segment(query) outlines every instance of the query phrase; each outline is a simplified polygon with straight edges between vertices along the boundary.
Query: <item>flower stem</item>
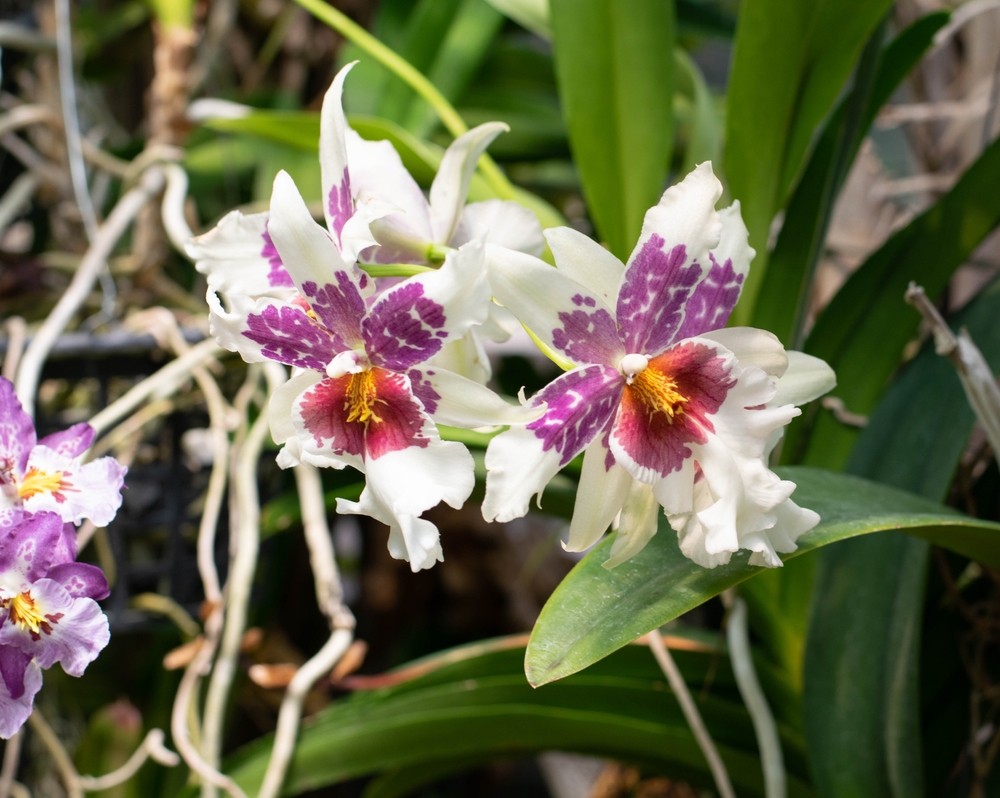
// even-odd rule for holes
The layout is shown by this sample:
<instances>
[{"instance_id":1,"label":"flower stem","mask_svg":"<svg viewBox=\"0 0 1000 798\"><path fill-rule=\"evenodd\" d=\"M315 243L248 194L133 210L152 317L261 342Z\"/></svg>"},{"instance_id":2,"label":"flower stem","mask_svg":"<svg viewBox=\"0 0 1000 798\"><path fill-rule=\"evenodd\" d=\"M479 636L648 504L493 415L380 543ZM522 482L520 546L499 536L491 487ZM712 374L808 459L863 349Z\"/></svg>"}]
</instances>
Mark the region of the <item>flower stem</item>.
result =
<instances>
[{"instance_id":1,"label":"flower stem","mask_svg":"<svg viewBox=\"0 0 1000 798\"><path fill-rule=\"evenodd\" d=\"M323 22L333 28L401 79L432 107L449 133L457 137L468 131L468 127L460 115L433 83L410 63L340 11L321 0L294 0ZM479 169L500 199L514 199L515 190L500 168L488 155L484 154L479 160Z\"/></svg>"}]
</instances>

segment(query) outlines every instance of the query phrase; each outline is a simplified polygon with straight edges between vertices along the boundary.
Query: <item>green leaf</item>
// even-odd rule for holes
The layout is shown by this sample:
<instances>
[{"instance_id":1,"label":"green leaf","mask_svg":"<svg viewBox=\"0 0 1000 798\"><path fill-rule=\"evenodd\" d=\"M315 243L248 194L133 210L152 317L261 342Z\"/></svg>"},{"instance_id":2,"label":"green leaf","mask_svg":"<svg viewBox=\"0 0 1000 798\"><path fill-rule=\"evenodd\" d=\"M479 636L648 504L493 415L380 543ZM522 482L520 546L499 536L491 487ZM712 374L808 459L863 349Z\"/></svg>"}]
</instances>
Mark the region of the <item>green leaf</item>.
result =
<instances>
[{"instance_id":1,"label":"green leaf","mask_svg":"<svg viewBox=\"0 0 1000 798\"><path fill-rule=\"evenodd\" d=\"M478 69L482 64L504 21L503 15L484 0L463 0L461 5L433 62L426 74L448 100L454 104ZM410 108L404 122L404 127L419 137L427 137L438 125L438 118L435 111L423 100L417 98Z\"/></svg>"},{"instance_id":2,"label":"green leaf","mask_svg":"<svg viewBox=\"0 0 1000 798\"><path fill-rule=\"evenodd\" d=\"M693 563L680 552L675 534L664 520L657 535L636 557L611 570L603 568L613 537L604 540L575 567L549 598L533 630L525 663L528 680L535 685L543 685L577 672L623 646L761 571L747 564L748 552L739 552L728 565L708 570ZM779 468L779 474L799 485L794 495L796 502L821 514L821 524L798 539L798 550L782 559L790 559L833 542L886 529L900 529L953 549L985 551L989 562L1000 565L1000 524L968 518L928 500L863 479L807 468Z\"/></svg>"},{"instance_id":3,"label":"green leaf","mask_svg":"<svg viewBox=\"0 0 1000 798\"><path fill-rule=\"evenodd\" d=\"M303 724L283 793L288 796L370 773L410 771L405 777L413 784L461 766L492 759L522 756L555 749L620 759L700 785L711 785L707 765L663 676L646 646L629 647L587 672L540 690L531 689L523 677L523 636L462 647L396 670L397 685L358 693L319 712ZM719 650L690 638L685 647L703 651L675 650L674 656L686 681L693 686L699 708L741 795L763 796L763 784L752 725L739 697L727 661L718 659ZM255 794L267 763L273 738L268 735L234 755L225 768L250 795ZM790 796L809 796L808 771L798 736L786 729L780 729L788 757ZM716 669L706 696L700 692L712 668Z\"/></svg>"},{"instance_id":4,"label":"green leaf","mask_svg":"<svg viewBox=\"0 0 1000 798\"><path fill-rule=\"evenodd\" d=\"M857 61L866 40L892 5L892 0L747 0L741 5L728 90L725 168L732 196L741 201L743 217L750 231L750 243L758 251L758 262L747 278L741 301L734 312L734 324L748 324L765 271L764 265L769 229L775 213L784 206L790 190L798 176L817 127L828 114Z\"/></svg>"},{"instance_id":5,"label":"green leaf","mask_svg":"<svg viewBox=\"0 0 1000 798\"><path fill-rule=\"evenodd\" d=\"M625 260L638 238L645 210L656 203L661 193L672 144L673 52L674 28L672 1L664 0L635 0L626 4L609 0L552 0L552 22L557 75L570 142L590 212L600 236L617 256Z\"/></svg>"},{"instance_id":6,"label":"green leaf","mask_svg":"<svg viewBox=\"0 0 1000 798\"><path fill-rule=\"evenodd\" d=\"M684 91L690 97L691 109L690 135L685 151L680 174L685 175L694 169L696 165L707 160L721 166L722 138L723 133L721 115L717 109L715 100L698 66L683 49L678 47L675 51L679 91Z\"/></svg>"},{"instance_id":7,"label":"green leaf","mask_svg":"<svg viewBox=\"0 0 1000 798\"><path fill-rule=\"evenodd\" d=\"M551 39L550 11L548 0L487 0L491 5L506 16L537 35L544 39Z\"/></svg>"},{"instance_id":8,"label":"green leaf","mask_svg":"<svg viewBox=\"0 0 1000 798\"><path fill-rule=\"evenodd\" d=\"M754 307L753 326L773 331L786 345L801 347L797 338L812 285L813 273L821 252L834 202L859 148L877 113L932 44L934 35L948 20L949 14L940 12L918 19L883 49L880 41L873 41L863 54L850 96L843 101L825 125L787 208L786 216L774 249L768 260L759 300ZM873 71L870 81L859 77Z\"/></svg>"},{"instance_id":9,"label":"green leaf","mask_svg":"<svg viewBox=\"0 0 1000 798\"><path fill-rule=\"evenodd\" d=\"M869 414L874 409L902 355L906 343L918 332L919 314L904 305L902 297L910 280L922 285L933 298L944 289L954 271L1000 222L1000 140L994 141L969 168L954 187L931 208L895 234L850 277L819 318L806 343L806 351L827 361L837 374L838 384L835 393L853 413ZM842 425L829 413L818 413L811 431L800 427L786 442L785 453L800 462L835 469L844 467L859 430Z\"/></svg>"},{"instance_id":10,"label":"green leaf","mask_svg":"<svg viewBox=\"0 0 1000 798\"><path fill-rule=\"evenodd\" d=\"M822 552L806 660L806 729L818 784L823 794L918 796L923 793L920 721L919 659L924 583L929 546L900 535L890 534L850 541ZM976 420L952 364L928 343L892 385L857 442L848 465L849 471L913 490L936 500L945 496ZM974 300L953 322L968 329L995 372L1000 369L1000 327L995 322L1000 309L1000 286L995 286Z\"/></svg>"}]
</instances>

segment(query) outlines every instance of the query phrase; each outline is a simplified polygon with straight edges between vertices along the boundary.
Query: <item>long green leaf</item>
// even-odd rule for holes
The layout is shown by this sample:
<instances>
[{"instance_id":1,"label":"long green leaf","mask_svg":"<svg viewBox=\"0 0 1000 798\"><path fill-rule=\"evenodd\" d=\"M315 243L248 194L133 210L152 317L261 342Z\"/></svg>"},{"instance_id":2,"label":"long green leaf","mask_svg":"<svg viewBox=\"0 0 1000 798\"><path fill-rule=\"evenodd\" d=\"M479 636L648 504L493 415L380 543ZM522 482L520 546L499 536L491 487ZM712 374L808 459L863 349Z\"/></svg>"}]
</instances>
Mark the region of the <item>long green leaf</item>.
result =
<instances>
[{"instance_id":1,"label":"long green leaf","mask_svg":"<svg viewBox=\"0 0 1000 798\"><path fill-rule=\"evenodd\" d=\"M441 773L485 759L526 755L554 749L618 758L704 786L711 783L707 765L661 672L646 647L629 647L587 673L540 690L533 690L523 678L523 638L465 647L409 666L401 673L424 673L400 684L354 695L310 717L300 733L283 794L289 796L365 774L431 768ZM713 665L714 654L677 650L674 655L687 682L700 690L711 668L717 667L707 697L696 693L700 709L741 795L763 795L762 778L751 724L725 661ZM232 757L226 769L249 794L254 794L265 770L272 740L270 736L256 741ZM790 796L811 796L806 765L797 736L783 729L783 743L789 752Z\"/></svg>"},{"instance_id":2,"label":"long green leaf","mask_svg":"<svg viewBox=\"0 0 1000 798\"><path fill-rule=\"evenodd\" d=\"M747 552L736 554L728 565L708 570L694 564L681 553L669 525L662 523L660 531L636 557L611 570L603 568L612 539L605 539L576 566L549 598L532 633L525 664L530 683L541 686L579 671L621 647L759 572L759 568L747 565ZM823 521L799 539L797 552L783 558L789 559L833 542L888 529L900 529L956 550L983 551L985 561L1000 565L1000 525L962 516L929 500L860 478L800 467L779 469L782 476L798 484L795 501L818 512Z\"/></svg>"},{"instance_id":3,"label":"long green leaf","mask_svg":"<svg viewBox=\"0 0 1000 798\"><path fill-rule=\"evenodd\" d=\"M919 695L919 651L928 545L899 535L887 534L872 538L849 541L822 552L806 660L806 728L819 790L825 794L917 796L923 793ZM849 471L909 489L933 499L944 498L976 419L950 361L936 354L930 341L887 392L850 456ZM969 329L994 371L1000 370L1000 327L995 322L1000 309L1000 286L994 286L971 303L953 322Z\"/></svg>"},{"instance_id":4,"label":"long green leaf","mask_svg":"<svg viewBox=\"0 0 1000 798\"><path fill-rule=\"evenodd\" d=\"M910 280L922 284L933 298L943 290L954 271L1000 222L1000 140L993 142L950 191L931 208L895 234L851 276L819 318L805 345L806 351L827 361L839 376L836 393L854 413L868 414L874 409L902 355L905 346L918 330L919 315L901 301ZM798 462L840 470L846 462L859 430L845 426L826 413L818 413L812 430L799 429L799 441L791 434L784 451Z\"/></svg>"},{"instance_id":5,"label":"long green leaf","mask_svg":"<svg viewBox=\"0 0 1000 798\"><path fill-rule=\"evenodd\" d=\"M774 332L787 345L802 346L795 336L801 324L812 282L812 272L820 254L835 196L839 191L863 139L880 109L931 45L935 34L948 20L949 14L942 12L923 17L911 25L882 50L877 60L871 59L875 72L871 81L856 79L851 95L845 99L827 122L789 203L782 228L768 262L759 300L754 309L753 325ZM859 67L860 76L867 60L863 54Z\"/></svg>"},{"instance_id":6,"label":"long green leaf","mask_svg":"<svg viewBox=\"0 0 1000 798\"><path fill-rule=\"evenodd\" d=\"M750 320L757 293L765 272L764 263L769 230L774 214L785 205L788 193L798 176L815 131L830 110L857 61L866 40L892 5L892 0L745 0L740 9L728 93L725 170L733 197L741 201L752 244L758 252L758 265L751 271L734 314L734 323L745 324Z\"/></svg>"},{"instance_id":7,"label":"long green leaf","mask_svg":"<svg viewBox=\"0 0 1000 798\"><path fill-rule=\"evenodd\" d=\"M645 211L656 202L661 192L672 145L673 54L674 24L671 0L634 0L628 4L611 0L553 0L551 5L557 75L570 142L590 212L600 236L618 257L625 259L638 237Z\"/></svg>"}]
</instances>

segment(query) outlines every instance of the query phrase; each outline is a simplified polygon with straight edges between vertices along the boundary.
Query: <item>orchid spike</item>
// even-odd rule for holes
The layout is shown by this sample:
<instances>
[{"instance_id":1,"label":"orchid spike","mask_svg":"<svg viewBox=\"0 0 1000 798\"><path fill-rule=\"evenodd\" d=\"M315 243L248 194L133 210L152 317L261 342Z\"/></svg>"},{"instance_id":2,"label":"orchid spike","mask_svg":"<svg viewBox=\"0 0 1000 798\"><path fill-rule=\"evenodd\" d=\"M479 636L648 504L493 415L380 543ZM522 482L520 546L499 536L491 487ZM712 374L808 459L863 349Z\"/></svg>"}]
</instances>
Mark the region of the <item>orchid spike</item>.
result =
<instances>
[{"instance_id":1,"label":"orchid spike","mask_svg":"<svg viewBox=\"0 0 1000 798\"><path fill-rule=\"evenodd\" d=\"M368 515L390 526L389 549L394 557L408 560L415 572L443 559L436 527L419 515L442 501L457 508L468 498L474 486L473 459L462 444L441 440L434 422L469 427L523 422L539 416L539 411L508 404L480 384L427 362L445 347L485 319L491 294L485 273L482 237L450 253L440 269L402 280L366 302L372 279L345 260L329 230L315 223L290 177L282 171L275 180L268 225L278 255L285 264L299 294L292 301L230 294L231 310L225 310L213 292L209 293L212 332L221 345L254 363L268 358L291 366L298 372L271 397L270 410L272 435L283 447L277 462L283 467L303 463L340 468L350 465L366 474L366 486L358 502L338 499L339 512Z\"/></svg>"},{"instance_id":2,"label":"orchid spike","mask_svg":"<svg viewBox=\"0 0 1000 798\"><path fill-rule=\"evenodd\" d=\"M786 351L772 334L749 328L722 329L738 299L753 256L737 203L720 213L714 209L723 189L706 162L671 189L646 214L639 242L626 265L586 236L565 227L545 232L558 267L554 269L535 258L497 247L488 248L488 273L494 296L548 345L577 365L538 393L532 403L546 412L540 419L496 436L486 453L487 487L482 511L487 520L507 521L526 514L531 496L540 493L555 473L581 452L586 452L567 547L578 552L594 544L619 514L618 533L606 566L618 565L642 549L655 532L661 506L679 537L682 552L706 568L724 564L739 548L751 550L750 564L780 566L779 552L794 551L796 538L819 522L816 513L800 508L789 499L796 485L770 472L766 460L786 424L801 411L795 407L833 388L834 374L822 360Z\"/></svg>"}]
</instances>

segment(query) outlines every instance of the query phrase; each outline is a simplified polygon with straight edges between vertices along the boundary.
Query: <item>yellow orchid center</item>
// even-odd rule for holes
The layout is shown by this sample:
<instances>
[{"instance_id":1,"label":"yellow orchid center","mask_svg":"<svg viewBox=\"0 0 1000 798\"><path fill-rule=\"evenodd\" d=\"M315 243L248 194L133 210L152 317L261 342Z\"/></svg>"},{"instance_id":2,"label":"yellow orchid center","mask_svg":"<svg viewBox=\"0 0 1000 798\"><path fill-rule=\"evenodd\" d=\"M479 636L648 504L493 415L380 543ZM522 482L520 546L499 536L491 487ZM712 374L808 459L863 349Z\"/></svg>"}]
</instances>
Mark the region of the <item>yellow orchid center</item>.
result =
<instances>
[{"instance_id":1,"label":"yellow orchid center","mask_svg":"<svg viewBox=\"0 0 1000 798\"><path fill-rule=\"evenodd\" d=\"M60 471L50 472L43 471L33 467L28 469L18 488L19 495L22 500L26 500L40 493L56 494L60 489L67 487L64 481L65 473Z\"/></svg>"},{"instance_id":2,"label":"yellow orchid center","mask_svg":"<svg viewBox=\"0 0 1000 798\"><path fill-rule=\"evenodd\" d=\"M647 367L632 376L627 387L645 408L650 418L657 412L665 413L668 423L673 423L674 419L684 413L684 405L690 400L677 390L677 383L671 375L654 367Z\"/></svg>"},{"instance_id":3,"label":"yellow orchid center","mask_svg":"<svg viewBox=\"0 0 1000 798\"><path fill-rule=\"evenodd\" d=\"M12 623L18 625L24 630L29 632L33 639L39 639L40 633L51 634L51 623L56 623L62 616L61 612L55 615L44 615L29 592L25 592L17 595L7 601L8 617Z\"/></svg>"},{"instance_id":4,"label":"yellow orchid center","mask_svg":"<svg viewBox=\"0 0 1000 798\"><path fill-rule=\"evenodd\" d=\"M351 375L347 390L346 403L349 410L347 421L366 423L370 421L381 422L382 420L375 412L374 407L379 401L377 394L375 377L372 369L368 369Z\"/></svg>"}]
</instances>

